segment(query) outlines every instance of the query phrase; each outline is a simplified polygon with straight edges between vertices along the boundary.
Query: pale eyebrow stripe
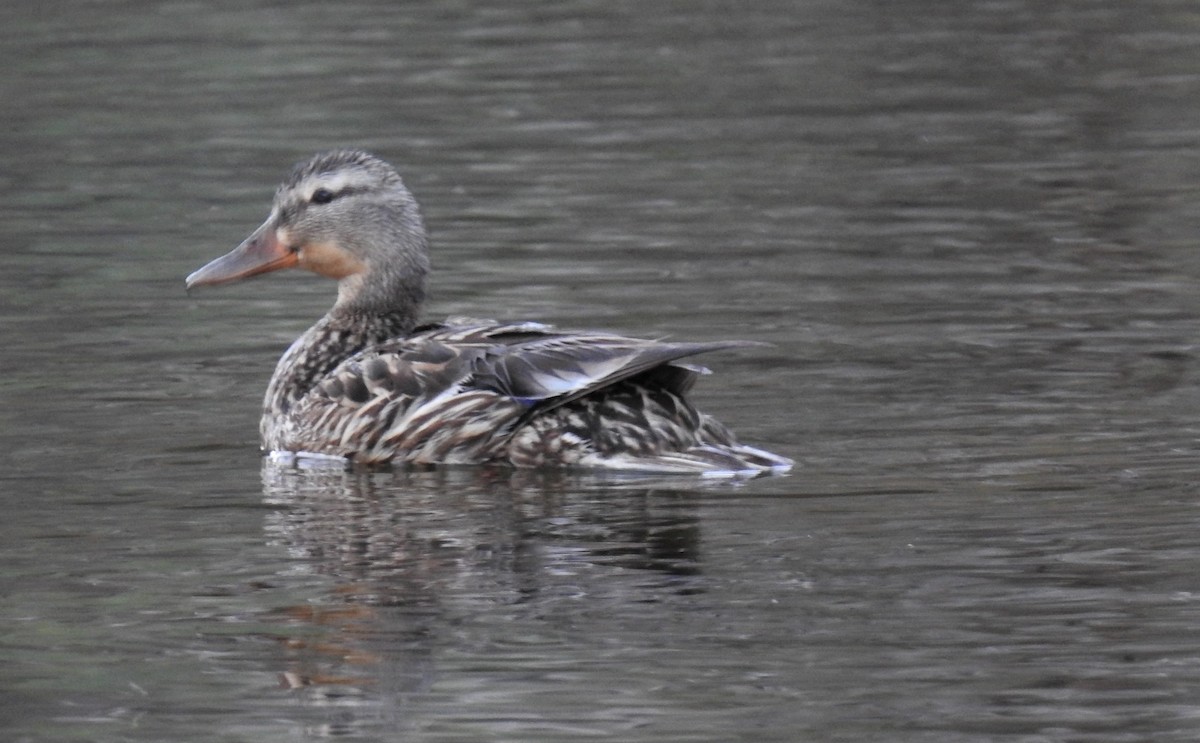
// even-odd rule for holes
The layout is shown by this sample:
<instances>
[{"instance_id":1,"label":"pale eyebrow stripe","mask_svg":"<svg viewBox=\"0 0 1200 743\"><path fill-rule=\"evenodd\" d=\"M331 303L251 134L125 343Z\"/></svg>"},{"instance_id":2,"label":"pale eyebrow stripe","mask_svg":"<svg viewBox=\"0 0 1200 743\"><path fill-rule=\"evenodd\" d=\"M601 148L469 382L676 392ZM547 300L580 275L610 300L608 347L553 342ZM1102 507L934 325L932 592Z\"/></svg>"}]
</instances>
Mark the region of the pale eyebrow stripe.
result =
<instances>
[{"instance_id":1,"label":"pale eyebrow stripe","mask_svg":"<svg viewBox=\"0 0 1200 743\"><path fill-rule=\"evenodd\" d=\"M344 173L324 174L310 180L302 192L305 201L311 200L313 193L318 190L324 188L337 195L341 195L366 190L369 177L367 174L353 173Z\"/></svg>"}]
</instances>

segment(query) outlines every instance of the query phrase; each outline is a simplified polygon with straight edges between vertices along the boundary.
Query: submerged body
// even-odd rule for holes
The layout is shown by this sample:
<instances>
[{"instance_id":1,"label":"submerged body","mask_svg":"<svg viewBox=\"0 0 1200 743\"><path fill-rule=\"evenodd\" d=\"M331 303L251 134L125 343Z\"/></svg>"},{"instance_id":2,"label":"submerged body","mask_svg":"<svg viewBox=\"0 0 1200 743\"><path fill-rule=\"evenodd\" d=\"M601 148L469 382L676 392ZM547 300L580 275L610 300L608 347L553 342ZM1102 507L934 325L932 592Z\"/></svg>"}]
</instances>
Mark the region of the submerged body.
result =
<instances>
[{"instance_id":1,"label":"submerged body","mask_svg":"<svg viewBox=\"0 0 1200 743\"><path fill-rule=\"evenodd\" d=\"M296 341L280 360L267 391L261 428L263 450L331 455L368 463L505 463L520 467L573 466L642 471L737 475L787 471L791 460L738 443L724 426L693 408L685 395L702 370L681 360L700 353L751 343L665 343L592 332L566 332L536 323L501 324L464 318L416 327L428 266L425 232L415 202L392 167L360 150L325 152L298 166L279 189L269 219L234 251L188 276L188 287L227 282L295 265L339 280L338 300L328 314Z\"/></svg>"}]
</instances>

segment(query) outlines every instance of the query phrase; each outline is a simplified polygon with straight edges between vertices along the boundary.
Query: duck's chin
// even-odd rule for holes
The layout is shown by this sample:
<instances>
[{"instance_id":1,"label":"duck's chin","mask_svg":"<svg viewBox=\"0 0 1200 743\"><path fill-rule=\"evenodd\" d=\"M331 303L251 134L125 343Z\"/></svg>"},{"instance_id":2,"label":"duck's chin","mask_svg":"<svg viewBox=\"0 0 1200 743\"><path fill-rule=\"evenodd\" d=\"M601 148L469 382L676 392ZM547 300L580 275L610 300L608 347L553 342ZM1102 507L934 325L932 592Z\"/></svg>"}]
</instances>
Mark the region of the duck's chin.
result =
<instances>
[{"instance_id":1,"label":"duck's chin","mask_svg":"<svg viewBox=\"0 0 1200 743\"><path fill-rule=\"evenodd\" d=\"M320 275L339 280L339 281L352 276L365 274L369 268L363 260L334 242L314 242L305 244L298 250L298 263L300 267Z\"/></svg>"}]
</instances>

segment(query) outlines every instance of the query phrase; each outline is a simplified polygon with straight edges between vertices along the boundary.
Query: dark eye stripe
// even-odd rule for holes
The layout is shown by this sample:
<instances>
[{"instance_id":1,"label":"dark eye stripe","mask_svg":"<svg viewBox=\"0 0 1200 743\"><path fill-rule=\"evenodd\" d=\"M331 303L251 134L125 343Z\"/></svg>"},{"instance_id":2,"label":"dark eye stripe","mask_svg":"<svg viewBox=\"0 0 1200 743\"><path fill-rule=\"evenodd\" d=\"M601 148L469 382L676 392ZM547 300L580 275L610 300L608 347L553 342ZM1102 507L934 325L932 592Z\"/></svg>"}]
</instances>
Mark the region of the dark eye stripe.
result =
<instances>
[{"instance_id":1,"label":"dark eye stripe","mask_svg":"<svg viewBox=\"0 0 1200 743\"><path fill-rule=\"evenodd\" d=\"M336 199L352 194L364 192L370 189L361 186L347 185L336 191L323 187L315 189L309 199L309 203L321 205L329 203Z\"/></svg>"}]
</instances>

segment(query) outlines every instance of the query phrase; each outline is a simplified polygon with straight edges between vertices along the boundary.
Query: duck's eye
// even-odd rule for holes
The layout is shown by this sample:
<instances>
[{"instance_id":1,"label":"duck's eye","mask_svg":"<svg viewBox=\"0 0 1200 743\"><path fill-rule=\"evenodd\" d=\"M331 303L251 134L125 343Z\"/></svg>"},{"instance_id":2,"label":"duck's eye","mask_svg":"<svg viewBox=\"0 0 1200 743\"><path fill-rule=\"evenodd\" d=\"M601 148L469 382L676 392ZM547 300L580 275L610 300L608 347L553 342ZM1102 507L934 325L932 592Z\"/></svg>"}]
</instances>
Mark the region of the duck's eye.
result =
<instances>
[{"instance_id":1,"label":"duck's eye","mask_svg":"<svg viewBox=\"0 0 1200 743\"><path fill-rule=\"evenodd\" d=\"M328 204L335 198L335 194L331 190L324 188L320 188L314 191L310 199L311 203L316 204Z\"/></svg>"}]
</instances>

